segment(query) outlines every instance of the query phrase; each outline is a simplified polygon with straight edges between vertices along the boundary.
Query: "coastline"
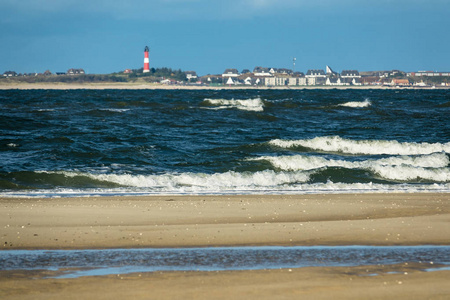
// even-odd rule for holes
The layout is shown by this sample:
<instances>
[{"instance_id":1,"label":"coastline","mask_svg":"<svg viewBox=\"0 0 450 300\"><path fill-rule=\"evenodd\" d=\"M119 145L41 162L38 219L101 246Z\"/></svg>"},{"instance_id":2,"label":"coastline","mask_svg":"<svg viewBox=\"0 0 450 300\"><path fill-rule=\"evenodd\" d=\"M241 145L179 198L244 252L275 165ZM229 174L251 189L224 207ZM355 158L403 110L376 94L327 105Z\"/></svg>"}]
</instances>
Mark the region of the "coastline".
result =
<instances>
[{"instance_id":1,"label":"coastline","mask_svg":"<svg viewBox=\"0 0 450 300\"><path fill-rule=\"evenodd\" d=\"M2 249L69 249L167 247L202 247L252 245L444 245L450 245L450 193L393 193L387 194L265 195L100 197L78 198L0 198L0 221ZM424 272L426 264L399 264L350 267L322 267L290 269L207 272L163 272L122 274L62 279L50 278L61 271L25 270L8 271L0 270L0 299L103 299L120 298L147 299L151 297L159 299L299 299L381 299L444 299L450 294L450 270Z\"/></svg>"},{"instance_id":2,"label":"coastline","mask_svg":"<svg viewBox=\"0 0 450 300\"><path fill-rule=\"evenodd\" d=\"M223 90L221 89L231 90L306 90L322 89L329 90L346 90L350 89L363 90L371 89L384 90L391 90L406 89L421 90L444 89L450 89L450 87L436 86L435 88L427 87L400 87L378 86L303 86L218 86L207 86L185 85L174 85L131 83L46 83L0 83L0 90L39 90L43 89L48 90L69 90L86 89L91 90L119 89L142 90Z\"/></svg>"}]
</instances>

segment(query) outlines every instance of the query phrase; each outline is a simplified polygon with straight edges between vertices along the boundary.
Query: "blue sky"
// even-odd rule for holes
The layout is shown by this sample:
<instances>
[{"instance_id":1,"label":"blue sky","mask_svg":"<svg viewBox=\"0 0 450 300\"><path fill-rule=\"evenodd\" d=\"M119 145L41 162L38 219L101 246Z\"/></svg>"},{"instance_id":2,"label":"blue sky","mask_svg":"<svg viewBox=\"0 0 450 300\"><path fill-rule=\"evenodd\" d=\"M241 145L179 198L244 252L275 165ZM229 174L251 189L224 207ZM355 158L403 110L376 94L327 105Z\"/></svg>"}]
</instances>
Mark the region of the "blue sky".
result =
<instances>
[{"instance_id":1,"label":"blue sky","mask_svg":"<svg viewBox=\"0 0 450 300\"><path fill-rule=\"evenodd\" d=\"M406 71L429 70L450 71L450 0L227 0L0 0L0 73L10 70L18 72L43 72L48 69L53 72L65 71L70 68L82 68L89 73L109 73L143 66L143 50L147 44L150 48L150 67L168 67L185 70L195 70L200 75L221 73L227 68L252 69L256 66L283 68L292 68L292 58L297 57L296 70L305 72L309 69L324 69L327 64L337 71L354 68L360 71L400 69Z\"/></svg>"}]
</instances>

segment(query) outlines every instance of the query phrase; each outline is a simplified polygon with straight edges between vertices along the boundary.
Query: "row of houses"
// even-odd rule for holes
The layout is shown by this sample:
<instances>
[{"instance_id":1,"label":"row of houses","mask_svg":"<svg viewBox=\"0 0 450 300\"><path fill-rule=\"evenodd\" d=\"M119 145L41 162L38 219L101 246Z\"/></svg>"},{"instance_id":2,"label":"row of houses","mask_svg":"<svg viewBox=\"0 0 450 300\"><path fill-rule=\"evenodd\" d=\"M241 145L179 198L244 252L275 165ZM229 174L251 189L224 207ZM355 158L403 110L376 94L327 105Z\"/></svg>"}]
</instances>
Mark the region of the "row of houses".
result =
<instances>
[{"instance_id":1,"label":"row of houses","mask_svg":"<svg viewBox=\"0 0 450 300\"><path fill-rule=\"evenodd\" d=\"M450 72L443 72L425 71L419 71L417 72L413 72L407 73L408 78L409 77L413 76L411 77L440 77L438 76L444 77L448 77L450 76Z\"/></svg>"},{"instance_id":2,"label":"row of houses","mask_svg":"<svg viewBox=\"0 0 450 300\"><path fill-rule=\"evenodd\" d=\"M441 77L446 78L450 76L450 72L439 72L423 71L407 73L399 70L360 72L356 70L344 70L340 73L336 72L330 67L326 66L325 70L317 69L310 69L305 74L301 72L295 72L289 69L266 68L257 66L252 71L244 70L240 73L237 69L226 69L221 75L209 75L201 77L199 83L209 84L216 83L226 85L247 85L270 86L313 86L317 85L330 86L355 86L366 85L379 86L383 85L388 86L422 86L426 85L418 78L431 77ZM447 86L449 81L444 79L443 81Z\"/></svg>"},{"instance_id":3,"label":"row of houses","mask_svg":"<svg viewBox=\"0 0 450 300\"><path fill-rule=\"evenodd\" d=\"M302 86L325 85L361 85L361 76L357 70L345 70L340 73L334 72L328 65L325 70L308 70L306 74L288 69L266 68L257 66L252 72L245 70L240 74L237 69L227 69L220 75L210 75L202 77L202 82L206 83L217 82L221 79L221 83L227 85L252 85L275 86Z\"/></svg>"},{"instance_id":4,"label":"row of houses","mask_svg":"<svg viewBox=\"0 0 450 300\"><path fill-rule=\"evenodd\" d=\"M19 73L19 74L14 71L7 71L3 73L3 76L6 77L27 76L37 76L41 75L48 76L52 75L52 72L48 70L47 70L43 73L25 73L23 74ZM82 69L78 69L72 68L65 72L57 72L54 74L59 75L80 75L85 74L85 71Z\"/></svg>"},{"instance_id":5,"label":"row of houses","mask_svg":"<svg viewBox=\"0 0 450 300\"><path fill-rule=\"evenodd\" d=\"M81 75L85 74L85 71L82 69L78 69L72 68L68 70L66 74L69 75Z\"/></svg>"}]
</instances>

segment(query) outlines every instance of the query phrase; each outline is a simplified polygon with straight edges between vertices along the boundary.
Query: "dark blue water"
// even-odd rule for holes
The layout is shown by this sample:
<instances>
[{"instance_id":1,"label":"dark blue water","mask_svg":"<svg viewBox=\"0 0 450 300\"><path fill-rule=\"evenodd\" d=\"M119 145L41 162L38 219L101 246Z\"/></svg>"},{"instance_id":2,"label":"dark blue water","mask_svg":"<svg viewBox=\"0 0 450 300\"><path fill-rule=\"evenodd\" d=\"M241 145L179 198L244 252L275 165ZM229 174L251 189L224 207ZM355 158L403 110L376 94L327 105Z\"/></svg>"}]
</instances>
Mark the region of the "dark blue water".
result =
<instances>
[{"instance_id":1,"label":"dark blue water","mask_svg":"<svg viewBox=\"0 0 450 300\"><path fill-rule=\"evenodd\" d=\"M11 196L57 196L139 194L313 193L332 192L396 191L437 191L450 192L450 90L167 90L36 90L24 91L0 91L0 194Z\"/></svg>"},{"instance_id":2,"label":"dark blue water","mask_svg":"<svg viewBox=\"0 0 450 300\"><path fill-rule=\"evenodd\" d=\"M166 249L116 249L94 250L12 250L0 251L0 270L15 270L19 269L30 270L55 270L68 269L62 277L71 277L163 271L208 271L241 270L314 267L363 266L372 265L384 266L387 270L389 265L408 263L416 263L424 265L428 269L436 269L448 268L450 264L450 246L444 246L307 246L285 247L268 246L264 247L237 247Z\"/></svg>"}]
</instances>

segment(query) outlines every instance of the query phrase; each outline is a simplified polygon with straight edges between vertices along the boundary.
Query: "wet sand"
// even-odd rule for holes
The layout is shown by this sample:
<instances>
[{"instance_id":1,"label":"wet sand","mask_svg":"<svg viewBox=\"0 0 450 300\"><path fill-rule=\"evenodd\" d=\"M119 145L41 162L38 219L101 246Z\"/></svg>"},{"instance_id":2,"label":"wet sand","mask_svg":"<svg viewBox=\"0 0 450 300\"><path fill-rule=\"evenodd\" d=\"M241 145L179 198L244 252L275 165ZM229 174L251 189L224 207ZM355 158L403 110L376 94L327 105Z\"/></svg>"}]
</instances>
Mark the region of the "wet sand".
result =
<instances>
[{"instance_id":1,"label":"wet sand","mask_svg":"<svg viewBox=\"0 0 450 300\"><path fill-rule=\"evenodd\" d=\"M219 246L266 245L450 245L450 193L408 194L393 194L306 195L188 196L116 197L33 199L16 198L0 198L0 241L2 249L60 249ZM248 299L323 299L327 298L340 299L448 299L450 271L422 272L423 266L402 265L343 268L305 268L288 270L219 272L174 272L88 277L73 279L45 279L46 272L0 271L0 299L109 299L113 298L140 299L223 299L227 298ZM378 276L363 276L374 273Z\"/></svg>"},{"instance_id":2,"label":"wet sand","mask_svg":"<svg viewBox=\"0 0 450 300\"><path fill-rule=\"evenodd\" d=\"M405 299L409 300L420 299L448 299L450 292L450 271L423 272L417 269L398 266L394 269L401 272L394 274L380 273L376 276L369 275L380 270L376 267L332 268L310 268L254 271L190 272L137 273L128 275L116 275L92 277L84 277L76 279L47 279L43 278L47 273L16 272L6 274L0 270L0 298L4 300L17 299L32 299L36 300L61 299L212 299L334 299Z\"/></svg>"}]
</instances>

